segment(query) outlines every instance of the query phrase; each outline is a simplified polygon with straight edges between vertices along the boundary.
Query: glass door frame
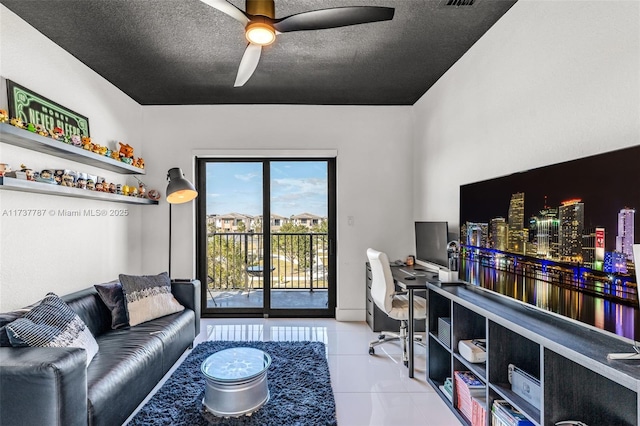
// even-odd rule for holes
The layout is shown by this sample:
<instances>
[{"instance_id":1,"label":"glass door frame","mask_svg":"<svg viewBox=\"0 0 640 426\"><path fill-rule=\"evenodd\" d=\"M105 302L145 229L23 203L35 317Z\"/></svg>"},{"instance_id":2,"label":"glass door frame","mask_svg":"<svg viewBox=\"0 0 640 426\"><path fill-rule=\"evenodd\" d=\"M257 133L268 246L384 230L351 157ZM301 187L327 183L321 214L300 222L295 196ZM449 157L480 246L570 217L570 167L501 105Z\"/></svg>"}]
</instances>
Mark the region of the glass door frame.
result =
<instances>
[{"instance_id":1,"label":"glass door frame","mask_svg":"<svg viewBox=\"0 0 640 426\"><path fill-rule=\"evenodd\" d=\"M201 281L201 316L205 318L226 317L300 317L318 318L322 317L335 318L337 286L336 281L336 246L336 218L336 190L337 186L336 177L336 157L246 157L195 157L195 167L197 188L201 195L196 200L196 276ZM271 212L271 184L270 167L271 163L286 162L326 162L327 166L328 240L328 303L326 309L306 309L271 308L271 276L266 274L263 278L263 304L262 308L250 307L225 308L221 307L208 308L207 303L208 298L207 285L207 229L206 164L211 163L227 163L231 162L256 163L262 163L263 173L263 254L271 253L271 230L266 218L270 218ZM263 271L271 271L271 256L265 255L263 261Z\"/></svg>"}]
</instances>

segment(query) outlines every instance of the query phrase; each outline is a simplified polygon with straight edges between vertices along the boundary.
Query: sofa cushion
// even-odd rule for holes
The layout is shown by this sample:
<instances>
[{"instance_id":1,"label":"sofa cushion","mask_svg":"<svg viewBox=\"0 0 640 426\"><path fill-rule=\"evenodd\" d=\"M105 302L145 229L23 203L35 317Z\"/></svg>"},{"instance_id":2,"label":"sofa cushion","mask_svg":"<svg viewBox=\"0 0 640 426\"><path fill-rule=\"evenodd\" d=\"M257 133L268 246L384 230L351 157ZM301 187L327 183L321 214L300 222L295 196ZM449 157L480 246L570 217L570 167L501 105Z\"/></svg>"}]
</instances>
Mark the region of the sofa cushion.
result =
<instances>
[{"instance_id":1,"label":"sofa cushion","mask_svg":"<svg viewBox=\"0 0 640 426\"><path fill-rule=\"evenodd\" d=\"M6 326L8 336L13 346L50 347L77 347L85 349L87 353L87 365L89 364L99 349L95 339L86 325L74 311L61 299L53 293L48 293L41 302L22 317L17 319Z\"/></svg>"},{"instance_id":2,"label":"sofa cushion","mask_svg":"<svg viewBox=\"0 0 640 426\"><path fill-rule=\"evenodd\" d=\"M156 275L131 276L122 274L119 276L125 296L125 302L129 319L129 325L134 326L143 323L147 321L184 310L184 308L174 297L171 291L171 283L167 272Z\"/></svg>"},{"instance_id":3,"label":"sofa cushion","mask_svg":"<svg viewBox=\"0 0 640 426\"><path fill-rule=\"evenodd\" d=\"M163 369L163 344L159 339L147 331L134 327L124 329L112 330L96 338L101 349L87 369L88 407L88 413L89 425L96 426L103 425L107 426L123 424L126 419L144 399L159 381L165 373Z\"/></svg>"},{"instance_id":4,"label":"sofa cushion","mask_svg":"<svg viewBox=\"0 0 640 426\"><path fill-rule=\"evenodd\" d=\"M106 283L93 285L101 299L110 311L112 319L111 328L113 329L117 329L129 326L129 322L126 308L122 286L118 280Z\"/></svg>"},{"instance_id":5,"label":"sofa cushion","mask_svg":"<svg viewBox=\"0 0 640 426\"><path fill-rule=\"evenodd\" d=\"M161 341L163 346L162 354L163 360L163 370L168 371L171 367L180 357L184 353L184 349L192 344L195 338L193 323L195 320L195 315L193 311L186 309L184 311L159 318L153 320L139 325L131 329L144 331Z\"/></svg>"}]
</instances>

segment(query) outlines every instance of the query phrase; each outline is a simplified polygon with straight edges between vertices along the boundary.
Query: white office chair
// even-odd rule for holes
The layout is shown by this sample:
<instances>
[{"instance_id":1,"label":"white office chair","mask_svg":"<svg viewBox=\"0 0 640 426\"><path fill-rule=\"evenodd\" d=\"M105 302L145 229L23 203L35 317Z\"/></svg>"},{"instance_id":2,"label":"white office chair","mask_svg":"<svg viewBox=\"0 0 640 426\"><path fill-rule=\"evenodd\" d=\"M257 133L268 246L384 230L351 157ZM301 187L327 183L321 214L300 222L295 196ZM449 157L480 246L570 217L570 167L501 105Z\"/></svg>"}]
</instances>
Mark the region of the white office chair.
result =
<instances>
[{"instance_id":1,"label":"white office chair","mask_svg":"<svg viewBox=\"0 0 640 426\"><path fill-rule=\"evenodd\" d=\"M374 347L381 344L391 341L399 340L402 348L404 365L408 365L407 343L408 337L407 333L409 310L408 296L404 293L396 292L388 258L385 253L369 248L367 254L372 274L371 295L375 305L391 318L401 322L399 333L387 331L381 332L378 339L369 343L369 354L373 355L375 352ZM422 320L426 319L426 300L421 298L414 298L414 319ZM427 346L421 341L421 336L415 336L414 341L422 346Z\"/></svg>"}]
</instances>

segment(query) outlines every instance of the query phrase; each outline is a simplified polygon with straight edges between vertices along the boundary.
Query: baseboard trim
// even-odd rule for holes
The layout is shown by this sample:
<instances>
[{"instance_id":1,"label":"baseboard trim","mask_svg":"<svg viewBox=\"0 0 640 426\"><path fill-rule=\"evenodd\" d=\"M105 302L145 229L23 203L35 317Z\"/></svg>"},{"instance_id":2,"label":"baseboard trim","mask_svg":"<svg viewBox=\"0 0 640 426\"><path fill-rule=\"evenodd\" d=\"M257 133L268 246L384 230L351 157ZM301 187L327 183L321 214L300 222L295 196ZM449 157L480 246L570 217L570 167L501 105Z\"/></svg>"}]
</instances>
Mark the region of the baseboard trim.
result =
<instances>
[{"instance_id":1,"label":"baseboard trim","mask_svg":"<svg viewBox=\"0 0 640 426\"><path fill-rule=\"evenodd\" d=\"M341 309L337 308L336 311L336 317L335 317L337 321L348 322L361 322L366 320L366 309Z\"/></svg>"}]
</instances>

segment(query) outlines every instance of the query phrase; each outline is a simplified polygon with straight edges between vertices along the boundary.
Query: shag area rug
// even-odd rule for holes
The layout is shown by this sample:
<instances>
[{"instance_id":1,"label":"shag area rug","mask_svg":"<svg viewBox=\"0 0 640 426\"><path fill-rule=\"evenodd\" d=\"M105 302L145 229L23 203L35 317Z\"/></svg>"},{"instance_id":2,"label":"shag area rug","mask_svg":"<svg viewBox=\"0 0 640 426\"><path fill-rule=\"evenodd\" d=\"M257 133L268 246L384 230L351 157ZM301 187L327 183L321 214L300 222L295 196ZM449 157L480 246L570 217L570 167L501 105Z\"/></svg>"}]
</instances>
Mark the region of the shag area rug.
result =
<instances>
[{"instance_id":1,"label":"shag area rug","mask_svg":"<svg viewBox=\"0 0 640 426\"><path fill-rule=\"evenodd\" d=\"M327 361L325 345L319 342L251 342L209 341L198 344L170 377L131 421L128 425L175 425L206 426L210 425L231 426L240 425L307 426L337 425L334 400ZM218 351L239 346L255 348L267 353L273 358L267 374L270 399L264 406L250 416L226 419L215 417L203 409L202 401L204 397L205 381L201 371L201 364L210 355Z\"/></svg>"}]
</instances>

